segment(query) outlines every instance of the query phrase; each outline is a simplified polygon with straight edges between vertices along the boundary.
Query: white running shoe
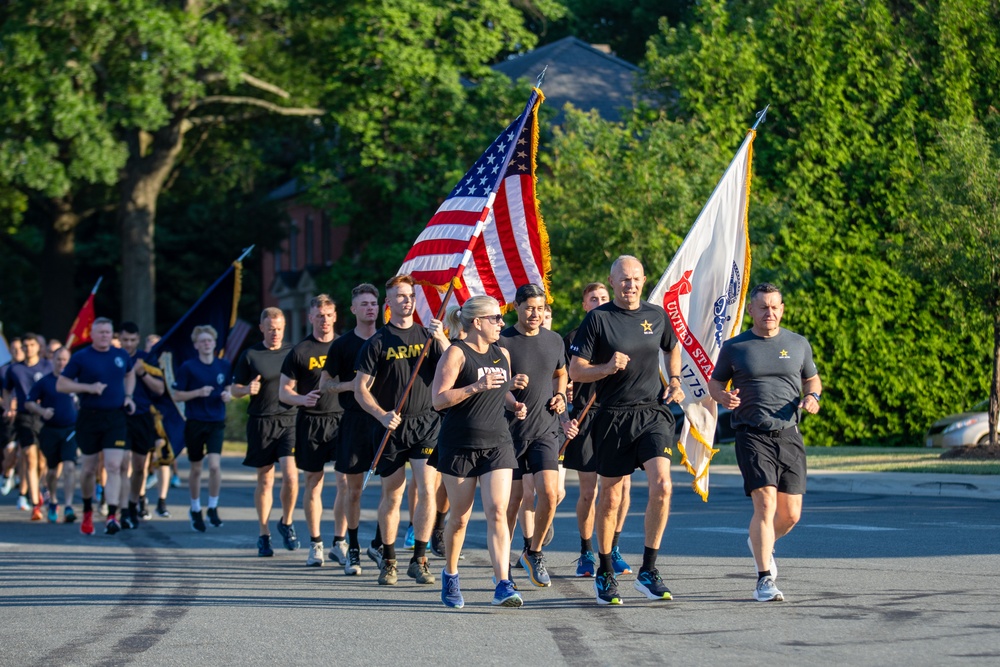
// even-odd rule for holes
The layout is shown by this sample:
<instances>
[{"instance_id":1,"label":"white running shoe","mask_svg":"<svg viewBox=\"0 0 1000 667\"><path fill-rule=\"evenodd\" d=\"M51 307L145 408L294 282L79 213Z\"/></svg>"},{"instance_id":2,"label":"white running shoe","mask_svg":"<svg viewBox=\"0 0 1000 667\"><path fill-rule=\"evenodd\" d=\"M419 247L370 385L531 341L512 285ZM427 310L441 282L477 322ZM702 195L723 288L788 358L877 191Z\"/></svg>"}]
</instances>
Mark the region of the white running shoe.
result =
<instances>
[{"instance_id":1,"label":"white running shoe","mask_svg":"<svg viewBox=\"0 0 1000 667\"><path fill-rule=\"evenodd\" d=\"M324 564L324 546L322 542L313 542L310 546L310 552L305 564L308 566L315 567L322 567Z\"/></svg>"},{"instance_id":2,"label":"white running shoe","mask_svg":"<svg viewBox=\"0 0 1000 667\"><path fill-rule=\"evenodd\" d=\"M774 580L771 576L765 576L758 581L753 594L754 599L761 602L770 601L784 601L783 593L776 587Z\"/></svg>"},{"instance_id":3,"label":"white running shoe","mask_svg":"<svg viewBox=\"0 0 1000 667\"><path fill-rule=\"evenodd\" d=\"M348 565L348 544L346 540L342 540L338 542L334 542L329 552L329 559L336 562L341 565Z\"/></svg>"}]
</instances>

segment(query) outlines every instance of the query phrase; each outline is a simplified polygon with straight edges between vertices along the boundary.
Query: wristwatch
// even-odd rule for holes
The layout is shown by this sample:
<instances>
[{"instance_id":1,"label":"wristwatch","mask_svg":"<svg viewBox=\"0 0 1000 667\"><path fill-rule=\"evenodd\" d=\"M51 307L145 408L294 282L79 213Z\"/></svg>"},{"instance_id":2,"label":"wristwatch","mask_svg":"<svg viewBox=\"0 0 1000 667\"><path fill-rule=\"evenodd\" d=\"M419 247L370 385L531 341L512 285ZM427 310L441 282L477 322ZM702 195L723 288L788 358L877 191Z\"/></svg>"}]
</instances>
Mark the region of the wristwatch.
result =
<instances>
[{"instance_id":1,"label":"wristwatch","mask_svg":"<svg viewBox=\"0 0 1000 667\"><path fill-rule=\"evenodd\" d=\"M806 395L814 397L817 402L820 402L821 396L819 393L815 392L810 392Z\"/></svg>"}]
</instances>

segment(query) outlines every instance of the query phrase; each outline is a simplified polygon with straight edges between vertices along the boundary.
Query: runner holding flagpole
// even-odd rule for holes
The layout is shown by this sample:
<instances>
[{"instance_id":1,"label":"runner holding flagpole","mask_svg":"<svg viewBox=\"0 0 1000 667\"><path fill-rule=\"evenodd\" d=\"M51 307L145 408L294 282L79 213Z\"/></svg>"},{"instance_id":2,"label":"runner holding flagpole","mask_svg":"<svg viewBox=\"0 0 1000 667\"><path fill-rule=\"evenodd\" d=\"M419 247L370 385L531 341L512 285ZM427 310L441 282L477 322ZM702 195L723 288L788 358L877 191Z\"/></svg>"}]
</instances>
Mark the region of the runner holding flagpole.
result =
<instances>
[{"instance_id":1,"label":"runner holding flagpole","mask_svg":"<svg viewBox=\"0 0 1000 667\"><path fill-rule=\"evenodd\" d=\"M534 194L535 154L538 136L537 109L545 98L539 87L544 76L543 70L522 113L492 143L446 198L412 247L396 275L410 275L415 281L416 310L415 319L420 323L443 319L449 301L453 294L460 304L473 295L487 293L503 304L512 303L517 286L530 282L546 285L549 266L548 240ZM410 381L394 411L398 415L408 396L432 339L428 339L413 369ZM388 430L382 440L364 480L365 487L374 472L389 437Z\"/></svg>"}]
</instances>

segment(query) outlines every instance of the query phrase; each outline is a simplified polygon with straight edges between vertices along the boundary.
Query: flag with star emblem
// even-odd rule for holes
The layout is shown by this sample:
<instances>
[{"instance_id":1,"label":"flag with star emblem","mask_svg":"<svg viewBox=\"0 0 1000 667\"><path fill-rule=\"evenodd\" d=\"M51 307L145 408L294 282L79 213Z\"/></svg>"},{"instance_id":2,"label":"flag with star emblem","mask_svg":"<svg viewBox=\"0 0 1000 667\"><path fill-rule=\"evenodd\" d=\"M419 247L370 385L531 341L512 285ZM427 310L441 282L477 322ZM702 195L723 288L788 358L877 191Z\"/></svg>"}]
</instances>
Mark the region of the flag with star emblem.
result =
<instances>
[{"instance_id":1,"label":"flag with star emblem","mask_svg":"<svg viewBox=\"0 0 1000 667\"><path fill-rule=\"evenodd\" d=\"M495 298L504 306L512 303L517 288L528 283L536 283L548 290L550 259L548 239L535 194L535 161L538 138L538 109L545 96L535 87L523 112L500 134L447 196L407 254L398 274L409 274L416 283L416 318L426 324L438 313L447 288L454 282L454 294L459 305L472 296L486 294Z\"/></svg>"},{"instance_id":2,"label":"flag with star emblem","mask_svg":"<svg viewBox=\"0 0 1000 667\"><path fill-rule=\"evenodd\" d=\"M683 456L683 463L694 477L693 488L706 502L708 497L710 461L718 450L713 448L717 422L717 405L708 394L708 383L723 342L740 331L751 262L747 220L751 175L752 145L756 131L750 130L740 148L663 275L649 296L649 302L662 305L681 346L682 361L681 384L686 396L682 404L685 418L678 447ZM665 379L669 372L662 354L659 365Z\"/></svg>"}]
</instances>

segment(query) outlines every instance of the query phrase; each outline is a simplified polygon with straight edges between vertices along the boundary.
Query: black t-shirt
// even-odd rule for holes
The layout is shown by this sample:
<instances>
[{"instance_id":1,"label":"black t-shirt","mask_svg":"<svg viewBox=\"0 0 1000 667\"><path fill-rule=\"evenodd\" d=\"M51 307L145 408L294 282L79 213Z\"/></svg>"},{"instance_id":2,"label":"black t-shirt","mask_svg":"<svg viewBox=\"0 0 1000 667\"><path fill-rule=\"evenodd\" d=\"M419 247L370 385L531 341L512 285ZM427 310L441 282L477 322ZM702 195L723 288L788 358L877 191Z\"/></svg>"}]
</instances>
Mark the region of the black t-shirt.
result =
<instances>
[{"instance_id":1,"label":"black t-shirt","mask_svg":"<svg viewBox=\"0 0 1000 667\"><path fill-rule=\"evenodd\" d=\"M503 446L513 447L512 438L504 414L506 397L511 385L511 369L498 344L491 344L485 354L478 353L463 341L457 341L454 343L466 356L453 387L457 389L474 384L486 373L500 371L504 373L505 383L499 388L476 393L445 411L439 437L439 446L448 449L490 449Z\"/></svg>"},{"instance_id":2,"label":"black t-shirt","mask_svg":"<svg viewBox=\"0 0 1000 667\"><path fill-rule=\"evenodd\" d=\"M591 383L573 382L573 395L571 415L577 419L596 389L595 383ZM566 364L568 369L572 355L570 351L571 346L579 328L579 327L573 329L564 336L563 340L565 352Z\"/></svg>"},{"instance_id":3,"label":"black t-shirt","mask_svg":"<svg viewBox=\"0 0 1000 667\"><path fill-rule=\"evenodd\" d=\"M414 324L405 330L390 324L381 327L366 343L357 359L355 370L375 377L371 391L377 402L385 410L394 410L408 383L414 367L430 334L422 325ZM406 402L401 412L405 415L421 414L433 410L430 389L437 363L442 354L441 343L433 340Z\"/></svg>"},{"instance_id":4,"label":"black t-shirt","mask_svg":"<svg viewBox=\"0 0 1000 667\"><path fill-rule=\"evenodd\" d=\"M282 374L296 381L296 392L301 395L305 395L319 387L322 372L327 362L327 358L332 342L321 342L311 335L296 345L286 357L281 368ZM315 406L310 408L300 407L302 412L313 415L323 415L343 412L337 393L324 392Z\"/></svg>"},{"instance_id":5,"label":"black t-shirt","mask_svg":"<svg viewBox=\"0 0 1000 667\"><path fill-rule=\"evenodd\" d=\"M656 403L664 391L659 368L659 350L671 351L677 342L663 308L642 301L637 310L626 310L619 307L612 301L591 310L581 325L570 349L572 356L578 356L594 365L607 363L616 351L626 354L631 358L626 368L604 378L596 383L597 398L595 402L601 406L627 406Z\"/></svg>"},{"instance_id":6,"label":"black t-shirt","mask_svg":"<svg viewBox=\"0 0 1000 667\"><path fill-rule=\"evenodd\" d=\"M366 343L366 339L360 338L353 329L334 340L328 351L324 368L333 380L340 382L350 382L354 380L356 363L361 350ZM353 391L338 393L340 406L346 411L362 411Z\"/></svg>"},{"instance_id":7,"label":"black t-shirt","mask_svg":"<svg viewBox=\"0 0 1000 667\"><path fill-rule=\"evenodd\" d=\"M565 353L562 341L558 334L543 328L534 336L528 336L520 332L513 326L502 331L498 343L510 353L512 375L524 374L528 376L529 382L526 388L513 391L515 398L527 406L527 417L523 420L516 419L512 413L508 415L512 436L516 440L530 440L559 430L558 416L547 407L553 395L552 377L557 370L565 367Z\"/></svg>"},{"instance_id":8,"label":"black t-shirt","mask_svg":"<svg viewBox=\"0 0 1000 667\"><path fill-rule=\"evenodd\" d=\"M279 389L282 366L291 349L291 345L285 344L275 350L270 350L261 342L243 351L233 371L233 383L248 386L256 376L260 375L261 388L257 394L250 397L248 414L252 416L290 416L296 414L296 407L279 402Z\"/></svg>"}]
</instances>

